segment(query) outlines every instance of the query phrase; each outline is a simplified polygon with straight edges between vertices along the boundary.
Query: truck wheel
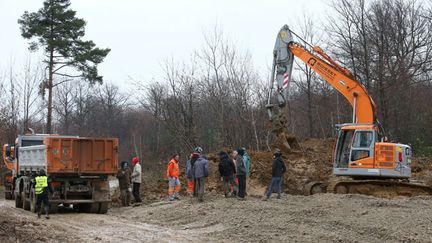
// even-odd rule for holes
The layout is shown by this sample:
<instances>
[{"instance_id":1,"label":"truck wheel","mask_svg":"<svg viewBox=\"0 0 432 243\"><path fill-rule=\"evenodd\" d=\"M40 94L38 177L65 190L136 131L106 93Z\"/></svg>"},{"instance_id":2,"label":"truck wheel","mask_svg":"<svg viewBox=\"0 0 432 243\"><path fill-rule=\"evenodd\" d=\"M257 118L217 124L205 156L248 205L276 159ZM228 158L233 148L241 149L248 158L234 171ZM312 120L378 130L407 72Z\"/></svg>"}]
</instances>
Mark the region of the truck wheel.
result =
<instances>
[{"instance_id":1,"label":"truck wheel","mask_svg":"<svg viewBox=\"0 0 432 243\"><path fill-rule=\"evenodd\" d=\"M26 193L24 191L21 193L22 207L25 210L29 210L30 208L30 203L29 198L26 197Z\"/></svg>"},{"instance_id":2,"label":"truck wheel","mask_svg":"<svg viewBox=\"0 0 432 243\"><path fill-rule=\"evenodd\" d=\"M8 200L13 199L13 192L11 187L9 186L5 186L5 199L6 199Z\"/></svg>"},{"instance_id":3,"label":"truck wheel","mask_svg":"<svg viewBox=\"0 0 432 243\"><path fill-rule=\"evenodd\" d=\"M12 192L5 192L5 199L9 200L13 199L12 194Z\"/></svg>"},{"instance_id":4,"label":"truck wheel","mask_svg":"<svg viewBox=\"0 0 432 243\"><path fill-rule=\"evenodd\" d=\"M23 205L21 197L19 193L15 193L15 207L17 208L21 208Z\"/></svg>"},{"instance_id":5,"label":"truck wheel","mask_svg":"<svg viewBox=\"0 0 432 243\"><path fill-rule=\"evenodd\" d=\"M34 189L31 189L29 197L30 201L30 211L34 213L35 211L36 213L36 197Z\"/></svg>"},{"instance_id":6,"label":"truck wheel","mask_svg":"<svg viewBox=\"0 0 432 243\"><path fill-rule=\"evenodd\" d=\"M101 202L103 203L99 203L99 212L97 213L102 214L103 214L107 213L109 204L108 202Z\"/></svg>"}]
</instances>

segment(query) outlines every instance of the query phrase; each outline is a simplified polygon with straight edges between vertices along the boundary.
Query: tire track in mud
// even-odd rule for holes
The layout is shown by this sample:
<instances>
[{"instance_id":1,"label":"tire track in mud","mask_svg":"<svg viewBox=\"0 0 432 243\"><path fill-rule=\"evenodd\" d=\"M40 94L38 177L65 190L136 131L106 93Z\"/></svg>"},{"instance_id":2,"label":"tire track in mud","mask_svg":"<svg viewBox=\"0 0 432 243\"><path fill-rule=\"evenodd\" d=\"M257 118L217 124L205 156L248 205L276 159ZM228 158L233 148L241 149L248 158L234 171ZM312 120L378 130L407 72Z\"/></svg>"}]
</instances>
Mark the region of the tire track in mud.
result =
<instances>
[{"instance_id":1,"label":"tire track in mud","mask_svg":"<svg viewBox=\"0 0 432 243\"><path fill-rule=\"evenodd\" d=\"M0 230L0 236L4 235L4 238L0 238L1 242L30 242L36 240L51 242L121 242L181 242L202 241L199 237L191 231L177 230L166 227L158 226L136 221L132 219L127 219L108 214L103 215L97 214L89 214L73 212L67 212L50 215L49 221L43 217L37 220L36 214L20 209L15 208L12 201L7 201L0 198L0 214L9 227L4 233Z\"/></svg>"}]
</instances>

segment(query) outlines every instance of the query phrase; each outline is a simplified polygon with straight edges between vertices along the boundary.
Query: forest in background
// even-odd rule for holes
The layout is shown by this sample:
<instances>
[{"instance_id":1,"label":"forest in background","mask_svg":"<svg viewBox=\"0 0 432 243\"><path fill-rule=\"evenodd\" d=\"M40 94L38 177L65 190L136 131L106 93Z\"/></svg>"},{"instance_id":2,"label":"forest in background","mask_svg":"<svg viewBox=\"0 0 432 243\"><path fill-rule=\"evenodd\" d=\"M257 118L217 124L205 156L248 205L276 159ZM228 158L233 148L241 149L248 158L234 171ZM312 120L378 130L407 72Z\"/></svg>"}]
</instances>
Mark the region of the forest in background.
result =
<instances>
[{"instance_id":1,"label":"forest in background","mask_svg":"<svg viewBox=\"0 0 432 243\"><path fill-rule=\"evenodd\" d=\"M127 160L138 154L145 161L162 161L179 151L185 158L195 146L202 146L206 152L216 151L221 148L242 146L253 150L267 150L275 137L268 132L268 121L265 106L267 102L268 80L270 73L258 73L253 64L253 57L245 50L233 43L221 28L217 27L204 36L202 46L192 53L189 60L180 62L174 58L166 60L162 66L164 73L163 78L152 80L134 80L134 89L130 91L122 90L116 85L109 83L91 85L86 81L77 79L59 84L54 91L54 120L53 129L55 133L87 136L116 137L120 139L120 159ZM430 105L432 94L432 10L425 2L409 0L379 0L367 1L341 0L332 2L332 10L327 18L318 24L311 16L306 16L297 23L288 23L293 30L311 44L320 46L335 60L350 70L367 89L378 107L377 114L391 140L412 144L416 156L432 156L432 109ZM326 138L335 136L334 124L350 122L352 109L342 97L303 63L297 60L293 79L291 83L288 110L289 130L299 138ZM28 127L41 134L45 131L46 103L40 87L46 75L42 64L30 60L24 67L12 66L0 72L0 143L13 143L17 135L25 133ZM270 55L273 46L268 46Z\"/></svg>"}]
</instances>

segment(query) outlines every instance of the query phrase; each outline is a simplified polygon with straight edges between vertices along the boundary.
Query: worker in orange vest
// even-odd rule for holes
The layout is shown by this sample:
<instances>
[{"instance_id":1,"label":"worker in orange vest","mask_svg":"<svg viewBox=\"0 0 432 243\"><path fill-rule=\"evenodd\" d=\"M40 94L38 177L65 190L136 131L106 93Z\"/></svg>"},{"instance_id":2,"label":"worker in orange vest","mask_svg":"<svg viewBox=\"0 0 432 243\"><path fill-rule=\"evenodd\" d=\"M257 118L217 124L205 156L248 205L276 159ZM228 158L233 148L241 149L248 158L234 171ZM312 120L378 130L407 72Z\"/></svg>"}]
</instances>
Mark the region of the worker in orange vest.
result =
<instances>
[{"instance_id":1,"label":"worker in orange vest","mask_svg":"<svg viewBox=\"0 0 432 243\"><path fill-rule=\"evenodd\" d=\"M167 175L169 182L169 187L168 192L170 201L176 200L180 200L179 195L180 190L181 186L179 178L180 171L179 170L179 160L180 156L176 153L169 162L168 165L167 171Z\"/></svg>"}]
</instances>

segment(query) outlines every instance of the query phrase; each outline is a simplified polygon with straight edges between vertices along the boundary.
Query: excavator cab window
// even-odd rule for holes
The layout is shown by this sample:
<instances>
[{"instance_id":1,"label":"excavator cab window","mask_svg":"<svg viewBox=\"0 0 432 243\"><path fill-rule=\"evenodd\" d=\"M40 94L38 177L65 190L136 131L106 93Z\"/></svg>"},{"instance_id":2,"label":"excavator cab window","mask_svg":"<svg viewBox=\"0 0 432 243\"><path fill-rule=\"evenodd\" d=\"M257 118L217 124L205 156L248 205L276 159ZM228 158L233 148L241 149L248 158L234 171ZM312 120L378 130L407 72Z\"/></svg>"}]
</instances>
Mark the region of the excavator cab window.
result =
<instances>
[{"instance_id":1,"label":"excavator cab window","mask_svg":"<svg viewBox=\"0 0 432 243\"><path fill-rule=\"evenodd\" d=\"M356 131L355 134L352 145L351 157L351 161L355 161L366 158L370 157L373 152L374 131Z\"/></svg>"},{"instance_id":2,"label":"excavator cab window","mask_svg":"<svg viewBox=\"0 0 432 243\"><path fill-rule=\"evenodd\" d=\"M335 163L337 168L346 168L348 167L350 151L351 151L351 142L354 132L354 130L341 130L339 136L336 149Z\"/></svg>"},{"instance_id":3,"label":"excavator cab window","mask_svg":"<svg viewBox=\"0 0 432 243\"><path fill-rule=\"evenodd\" d=\"M353 147L356 148L369 148L372 143L373 139L373 135L372 131L358 131L360 132L356 132L353 142Z\"/></svg>"}]
</instances>

